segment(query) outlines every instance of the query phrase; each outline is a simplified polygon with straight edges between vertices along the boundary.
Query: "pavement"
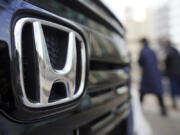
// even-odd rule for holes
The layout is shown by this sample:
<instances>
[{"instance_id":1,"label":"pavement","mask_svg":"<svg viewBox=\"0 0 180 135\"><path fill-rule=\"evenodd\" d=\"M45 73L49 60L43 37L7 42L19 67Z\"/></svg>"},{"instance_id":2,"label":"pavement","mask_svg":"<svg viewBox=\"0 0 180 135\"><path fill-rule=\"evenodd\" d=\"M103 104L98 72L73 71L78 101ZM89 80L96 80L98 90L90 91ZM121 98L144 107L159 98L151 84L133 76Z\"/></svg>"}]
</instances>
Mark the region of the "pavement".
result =
<instances>
[{"instance_id":1,"label":"pavement","mask_svg":"<svg viewBox=\"0 0 180 135\"><path fill-rule=\"evenodd\" d=\"M178 103L179 107L176 110L171 107L171 100L169 96L167 94L165 97L165 102L168 109L168 116L161 116L160 111L160 109L158 105L156 97L152 95L147 95L145 98L145 100L142 106L142 108L144 115L150 126L152 130L152 134L155 135L180 135L180 99L178 99Z\"/></svg>"}]
</instances>

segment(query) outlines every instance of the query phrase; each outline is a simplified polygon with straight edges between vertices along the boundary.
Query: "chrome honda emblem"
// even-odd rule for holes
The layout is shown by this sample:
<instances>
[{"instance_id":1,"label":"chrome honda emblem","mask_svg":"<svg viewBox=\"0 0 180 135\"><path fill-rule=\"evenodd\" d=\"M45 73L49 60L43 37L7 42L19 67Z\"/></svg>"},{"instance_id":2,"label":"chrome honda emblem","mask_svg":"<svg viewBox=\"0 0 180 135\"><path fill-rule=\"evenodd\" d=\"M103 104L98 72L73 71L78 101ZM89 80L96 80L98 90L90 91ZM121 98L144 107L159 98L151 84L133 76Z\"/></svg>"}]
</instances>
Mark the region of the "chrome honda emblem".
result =
<instances>
[{"instance_id":1,"label":"chrome honda emblem","mask_svg":"<svg viewBox=\"0 0 180 135\"><path fill-rule=\"evenodd\" d=\"M86 63L86 55L85 46L82 38L78 33L73 30L58 24L47 21L34 18L23 18L19 20L18 20L15 26L14 33L15 42L15 46L16 48L19 66L19 81L20 89L22 93L22 100L24 104L25 105L29 107L35 108L44 107L60 104L69 102L78 98L82 95L84 88L85 81ZM33 102L27 98L27 97L24 85L23 75L22 56L23 58L22 49L22 32L23 26L27 23L31 23L33 27L35 45L38 63L39 75L39 98L40 98L38 102ZM43 25L64 31L68 33L68 39L66 59L65 64L63 69L58 70L53 68L51 64L47 46L46 43L45 37L42 26ZM54 83L59 83L57 82L64 83L66 91L67 96L65 98L54 100L56 101L50 102L49 103L49 99L52 87ZM81 72L80 85L77 91L76 89L76 85L77 59L76 38L80 40L81 46L80 45L81 59Z\"/></svg>"}]
</instances>

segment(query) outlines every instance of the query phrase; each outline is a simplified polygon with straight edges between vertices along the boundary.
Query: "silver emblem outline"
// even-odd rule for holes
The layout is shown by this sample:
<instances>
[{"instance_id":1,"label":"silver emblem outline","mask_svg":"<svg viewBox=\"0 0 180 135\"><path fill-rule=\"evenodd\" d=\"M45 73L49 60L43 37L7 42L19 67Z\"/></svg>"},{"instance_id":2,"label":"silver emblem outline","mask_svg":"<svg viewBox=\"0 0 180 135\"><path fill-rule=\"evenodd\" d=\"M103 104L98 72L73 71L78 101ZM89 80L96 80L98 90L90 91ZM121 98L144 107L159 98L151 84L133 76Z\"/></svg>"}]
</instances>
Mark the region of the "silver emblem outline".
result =
<instances>
[{"instance_id":1,"label":"silver emblem outline","mask_svg":"<svg viewBox=\"0 0 180 135\"><path fill-rule=\"evenodd\" d=\"M26 17L18 20L15 25L14 29L14 33L15 47L19 65L18 64L19 74L19 84L22 94L22 100L24 105L28 107L34 108L38 108L51 106L66 103L74 100L78 98L82 95L84 89L86 72L86 51L84 41L82 37L77 32L62 25L57 24L52 22L35 18ZM40 101L35 103L29 100L27 96L25 91L23 75L22 44L22 32L23 26L27 23L32 23L33 27L36 52L38 56L39 67L40 85ZM43 32L42 25L48 26L54 28L67 32L69 34L68 45L66 60L64 68L61 70L56 70L52 68L49 57L46 43L44 37L45 39ZM57 100L53 102L48 102L49 96L50 96L51 88L54 83L55 82L62 82L65 84L66 88L67 97L62 99ZM78 38L81 42L80 48L81 50L81 79L79 88L76 94L75 92L76 74L77 55L75 38Z\"/></svg>"}]
</instances>

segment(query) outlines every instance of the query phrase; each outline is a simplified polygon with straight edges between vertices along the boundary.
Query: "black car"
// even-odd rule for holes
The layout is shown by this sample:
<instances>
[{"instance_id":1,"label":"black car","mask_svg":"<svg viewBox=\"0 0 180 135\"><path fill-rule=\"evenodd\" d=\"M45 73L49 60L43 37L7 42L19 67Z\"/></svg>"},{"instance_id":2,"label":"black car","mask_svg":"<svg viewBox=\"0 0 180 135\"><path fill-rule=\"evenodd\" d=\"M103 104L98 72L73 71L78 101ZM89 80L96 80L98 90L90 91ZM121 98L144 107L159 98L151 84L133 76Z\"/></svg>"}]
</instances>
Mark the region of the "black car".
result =
<instances>
[{"instance_id":1,"label":"black car","mask_svg":"<svg viewBox=\"0 0 180 135\"><path fill-rule=\"evenodd\" d=\"M130 59L125 40L125 29L119 21L101 1L95 0L1 0L0 3L0 135L122 135L129 135L132 130L132 123L130 97L129 87Z\"/></svg>"}]
</instances>

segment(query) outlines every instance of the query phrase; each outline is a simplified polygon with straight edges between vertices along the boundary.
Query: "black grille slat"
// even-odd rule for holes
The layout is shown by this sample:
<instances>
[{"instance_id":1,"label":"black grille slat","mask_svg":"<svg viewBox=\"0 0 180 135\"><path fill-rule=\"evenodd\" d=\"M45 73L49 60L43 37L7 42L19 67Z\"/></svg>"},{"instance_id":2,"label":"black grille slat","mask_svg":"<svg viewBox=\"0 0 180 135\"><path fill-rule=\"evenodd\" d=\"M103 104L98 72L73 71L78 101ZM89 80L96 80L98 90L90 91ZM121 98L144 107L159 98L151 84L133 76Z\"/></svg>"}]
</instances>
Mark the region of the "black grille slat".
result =
<instances>
[{"instance_id":1,"label":"black grille slat","mask_svg":"<svg viewBox=\"0 0 180 135\"><path fill-rule=\"evenodd\" d=\"M110 67L115 68L122 66L127 65L130 63L130 59L128 50L126 46L125 41L123 38L117 36L113 37L108 37L102 34L98 33L92 33L91 35L92 43L90 47L91 51L91 60L92 62L96 62L97 65L98 61L100 63L104 63L102 64L108 63L106 64L110 63L111 65L114 64L114 65Z\"/></svg>"}]
</instances>

